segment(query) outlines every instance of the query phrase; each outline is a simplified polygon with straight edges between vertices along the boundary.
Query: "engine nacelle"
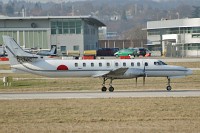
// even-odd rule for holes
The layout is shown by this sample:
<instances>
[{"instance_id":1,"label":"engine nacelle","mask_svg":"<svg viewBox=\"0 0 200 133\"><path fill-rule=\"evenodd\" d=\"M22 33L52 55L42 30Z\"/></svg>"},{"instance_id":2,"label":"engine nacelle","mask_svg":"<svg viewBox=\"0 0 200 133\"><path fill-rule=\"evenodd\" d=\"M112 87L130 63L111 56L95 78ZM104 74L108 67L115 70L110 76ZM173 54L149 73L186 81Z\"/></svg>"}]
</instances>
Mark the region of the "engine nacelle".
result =
<instances>
[{"instance_id":1,"label":"engine nacelle","mask_svg":"<svg viewBox=\"0 0 200 133\"><path fill-rule=\"evenodd\" d=\"M134 68L130 68L124 73L123 77L126 78L132 78L141 77L145 75L145 73L143 69Z\"/></svg>"}]
</instances>

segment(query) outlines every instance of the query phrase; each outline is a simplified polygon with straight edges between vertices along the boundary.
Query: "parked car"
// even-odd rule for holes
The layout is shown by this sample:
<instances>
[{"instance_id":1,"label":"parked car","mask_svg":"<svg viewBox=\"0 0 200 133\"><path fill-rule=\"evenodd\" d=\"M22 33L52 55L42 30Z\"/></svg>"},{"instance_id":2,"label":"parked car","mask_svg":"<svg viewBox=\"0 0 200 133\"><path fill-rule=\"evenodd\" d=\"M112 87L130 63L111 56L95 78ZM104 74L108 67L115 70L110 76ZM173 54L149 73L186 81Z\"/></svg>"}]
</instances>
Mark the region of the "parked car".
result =
<instances>
[{"instance_id":1,"label":"parked car","mask_svg":"<svg viewBox=\"0 0 200 133\"><path fill-rule=\"evenodd\" d=\"M115 53L120 50L118 49L120 48L101 48L97 50L97 56L114 56L114 52Z\"/></svg>"},{"instance_id":2,"label":"parked car","mask_svg":"<svg viewBox=\"0 0 200 133\"><path fill-rule=\"evenodd\" d=\"M114 54L116 57L123 56L135 56L133 57L137 56L137 51L134 49L122 49L120 50Z\"/></svg>"},{"instance_id":3,"label":"parked car","mask_svg":"<svg viewBox=\"0 0 200 133\"><path fill-rule=\"evenodd\" d=\"M138 56L151 56L151 54L149 50L145 48L141 47L139 48L133 48L138 51L137 52Z\"/></svg>"}]
</instances>

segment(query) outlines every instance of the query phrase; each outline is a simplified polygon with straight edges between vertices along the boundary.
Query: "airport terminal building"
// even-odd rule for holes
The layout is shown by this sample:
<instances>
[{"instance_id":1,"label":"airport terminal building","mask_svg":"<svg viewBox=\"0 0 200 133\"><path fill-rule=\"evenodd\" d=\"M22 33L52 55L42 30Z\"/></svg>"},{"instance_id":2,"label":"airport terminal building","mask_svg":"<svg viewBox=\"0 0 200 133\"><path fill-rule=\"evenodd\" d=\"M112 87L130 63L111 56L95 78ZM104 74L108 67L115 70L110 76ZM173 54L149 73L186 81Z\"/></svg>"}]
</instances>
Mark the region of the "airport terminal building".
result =
<instances>
[{"instance_id":1,"label":"airport terminal building","mask_svg":"<svg viewBox=\"0 0 200 133\"><path fill-rule=\"evenodd\" d=\"M200 55L200 18L184 18L186 19L182 19L168 20L164 19L160 21L151 21L147 22L147 36L148 44L147 44L150 49L161 50L163 55L167 56L180 57L190 57L188 56L199 57Z\"/></svg>"},{"instance_id":2,"label":"airport terminal building","mask_svg":"<svg viewBox=\"0 0 200 133\"><path fill-rule=\"evenodd\" d=\"M8 35L14 37L16 41L20 44L22 48L46 49L50 49L52 46L56 46L58 51L64 53L68 50L78 50L82 55L84 50L95 50L99 48L98 39L99 39L98 34L98 28L106 25L95 18L88 16L43 16L41 17L0 17L0 36L4 35ZM0 45L4 44L3 43L2 37L0 37Z\"/></svg>"}]
</instances>

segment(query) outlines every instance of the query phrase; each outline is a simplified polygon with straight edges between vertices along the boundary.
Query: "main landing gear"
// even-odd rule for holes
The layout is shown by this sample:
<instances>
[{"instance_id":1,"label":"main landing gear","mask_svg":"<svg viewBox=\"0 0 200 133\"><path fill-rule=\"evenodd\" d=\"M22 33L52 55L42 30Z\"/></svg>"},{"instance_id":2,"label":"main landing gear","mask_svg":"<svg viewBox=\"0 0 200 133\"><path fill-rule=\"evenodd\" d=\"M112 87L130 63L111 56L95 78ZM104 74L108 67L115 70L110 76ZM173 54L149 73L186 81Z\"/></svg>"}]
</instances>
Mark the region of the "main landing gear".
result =
<instances>
[{"instance_id":1,"label":"main landing gear","mask_svg":"<svg viewBox=\"0 0 200 133\"><path fill-rule=\"evenodd\" d=\"M101 88L102 92L106 92L107 90L107 88L105 86L105 81L109 78L103 78L102 90ZM114 91L114 86L113 88L112 83L113 79L111 77L109 85L110 87L109 86L109 91L112 92Z\"/></svg>"},{"instance_id":2,"label":"main landing gear","mask_svg":"<svg viewBox=\"0 0 200 133\"><path fill-rule=\"evenodd\" d=\"M170 84L170 78L168 77L167 76L168 82L167 88L166 86L167 91L171 91L172 88Z\"/></svg>"}]
</instances>

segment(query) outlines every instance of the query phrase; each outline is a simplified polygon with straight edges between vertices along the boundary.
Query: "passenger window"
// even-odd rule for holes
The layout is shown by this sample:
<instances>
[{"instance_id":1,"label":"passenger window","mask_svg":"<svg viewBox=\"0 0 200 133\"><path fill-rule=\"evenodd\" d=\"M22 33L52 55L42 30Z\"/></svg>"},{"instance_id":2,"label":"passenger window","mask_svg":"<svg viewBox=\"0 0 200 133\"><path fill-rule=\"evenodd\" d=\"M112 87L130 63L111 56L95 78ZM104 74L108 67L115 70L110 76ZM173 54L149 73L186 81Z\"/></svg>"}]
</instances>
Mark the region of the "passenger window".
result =
<instances>
[{"instance_id":1,"label":"passenger window","mask_svg":"<svg viewBox=\"0 0 200 133\"><path fill-rule=\"evenodd\" d=\"M137 66L140 66L140 62L137 62Z\"/></svg>"},{"instance_id":2,"label":"passenger window","mask_svg":"<svg viewBox=\"0 0 200 133\"><path fill-rule=\"evenodd\" d=\"M102 63L99 63L99 67L102 67Z\"/></svg>"},{"instance_id":3,"label":"passenger window","mask_svg":"<svg viewBox=\"0 0 200 133\"><path fill-rule=\"evenodd\" d=\"M78 67L78 63L75 63L75 67Z\"/></svg>"},{"instance_id":4,"label":"passenger window","mask_svg":"<svg viewBox=\"0 0 200 133\"><path fill-rule=\"evenodd\" d=\"M116 62L115 65L117 68L119 66L118 62Z\"/></svg>"},{"instance_id":5,"label":"passenger window","mask_svg":"<svg viewBox=\"0 0 200 133\"><path fill-rule=\"evenodd\" d=\"M83 67L86 67L86 63L83 63Z\"/></svg>"},{"instance_id":6,"label":"passenger window","mask_svg":"<svg viewBox=\"0 0 200 133\"><path fill-rule=\"evenodd\" d=\"M110 67L110 63L108 62L107 61L107 66Z\"/></svg>"},{"instance_id":7,"label":"passenger window","mask_svg":"<svg viewBox=\"0 0 200 133\"><path fill-rule=\"evenodd\" d=\"M145 66L148 66L148 64L149 63L145 62Z\"/></svg>"},{"instance_id":8,"label":"passenger window","mask_svg":"<svg viewBox=\"0 0 200 133\"><path fill-rule=\"evenodd\" d=\"M126 63L124 61L123 66L126 66Z\"/></svg>"},{"instance_id":9,"label":"passenger window","mask_svg":"<svg viewBox=\"0 0 200 133\"><path fill-rule=\"evenodd\" d=\"M131 62L131 66L134 66L134 62Z\"/></svg>"},{"instance_id":10,"label":"passenger window","mask_svg":"<svg viewBox=\"0 0 200 133\"><path fill-rule=\"evenodd\" d=\"M94 67L94 63L91 63L91 67Z\"/></svg>"}]
</instances>

